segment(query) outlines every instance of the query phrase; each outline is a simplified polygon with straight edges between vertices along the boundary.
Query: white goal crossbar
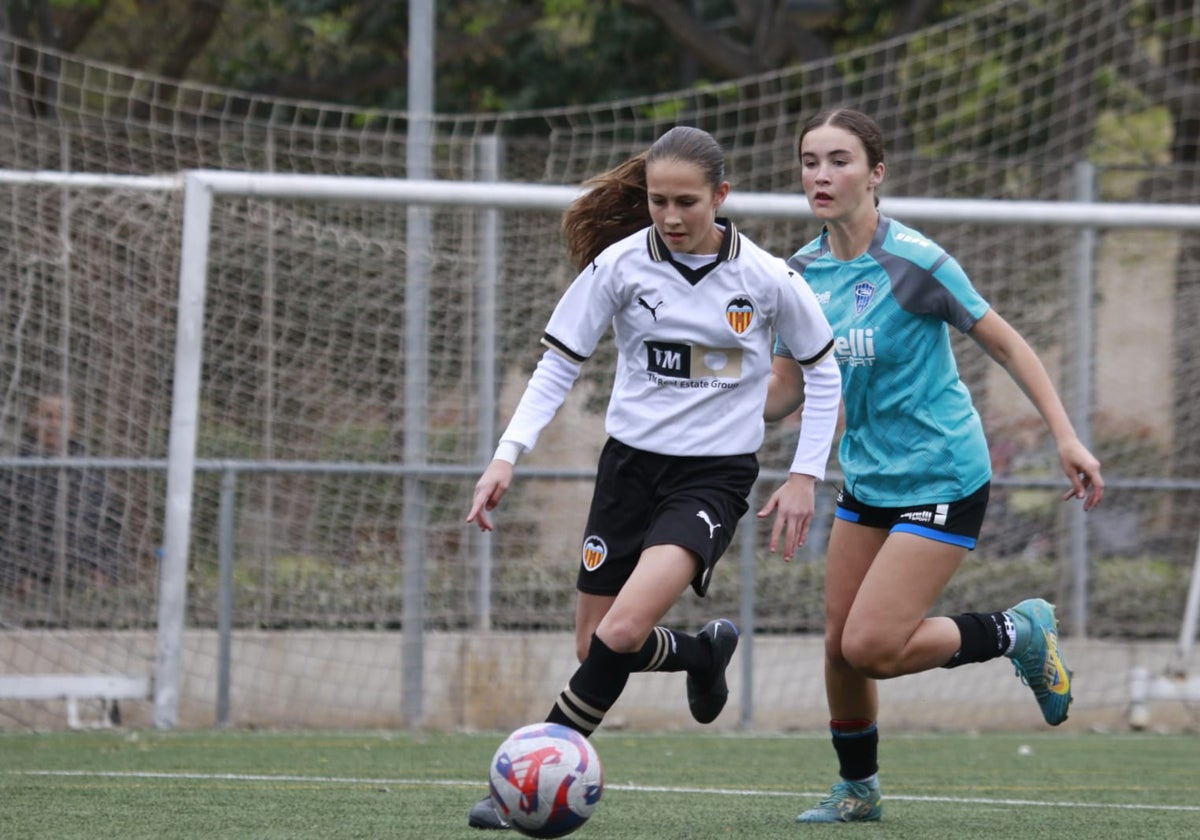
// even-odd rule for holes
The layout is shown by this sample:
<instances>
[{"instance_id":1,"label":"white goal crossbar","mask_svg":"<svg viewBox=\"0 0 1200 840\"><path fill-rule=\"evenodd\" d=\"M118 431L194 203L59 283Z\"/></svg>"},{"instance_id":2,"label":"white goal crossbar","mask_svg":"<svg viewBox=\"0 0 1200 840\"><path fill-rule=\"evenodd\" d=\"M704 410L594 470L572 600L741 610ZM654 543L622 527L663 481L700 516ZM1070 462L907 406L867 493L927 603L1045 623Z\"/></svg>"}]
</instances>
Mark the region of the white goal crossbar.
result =
<instances>
[{"instance_id":1,"label":"white goal crossbar","mask_svg":"<svg viewBox=\"0 0 1200 840\"><path fill-rule=\"evenodd\" d=\"M320 199L424 205L461 205L494 209L561 210L584 191L578 186L504 182L459 182L340 176L231 172L222 170L192 170L179 175L133 176L0 169L0 184L37 184L82 188L133 189L151 191L202 190L210 195L249 196L278 199ZM1063 227L1118 229L1200 229L1200 205L1055 201L954 199L893 197L881 199L881 209L891 215L918 221L948 221L985 224L1050 224ZM723 206L732 214L767 218L812 216L806 200L799 194L733 192Z\"/></svg>"},{"instance_id":2,"label":"white goal crossbar","mask_svg":"<svg viewBox=\"0 0 1200 840\"><path fill-rule=\"evenodd\" d=\"M203 316L211 214L214 196L408 203L414 205L464 205L484 209L525 209L561 211L582 192L580 187L498 182L462 182L197 170L184 173L184 214L179 296L180 303L167 483L167 515L161 580L155 721L160 728L176 726L189 533L199 407ZM882 200L881 210L914 220L952 220L957 223L1010 224L1051 224L1082 229L1129 228L1200 229L1200 206L1125 204L896 198ZM724 205L732 215L756 217L797 217L812 216L803 194L734 193ZM420 720L421 668L406 675L405 712L408 720ZM417 619L414 633L406 633L405 651L415 662L421 662L421 622Z\"/></svg>"}]
</instances>

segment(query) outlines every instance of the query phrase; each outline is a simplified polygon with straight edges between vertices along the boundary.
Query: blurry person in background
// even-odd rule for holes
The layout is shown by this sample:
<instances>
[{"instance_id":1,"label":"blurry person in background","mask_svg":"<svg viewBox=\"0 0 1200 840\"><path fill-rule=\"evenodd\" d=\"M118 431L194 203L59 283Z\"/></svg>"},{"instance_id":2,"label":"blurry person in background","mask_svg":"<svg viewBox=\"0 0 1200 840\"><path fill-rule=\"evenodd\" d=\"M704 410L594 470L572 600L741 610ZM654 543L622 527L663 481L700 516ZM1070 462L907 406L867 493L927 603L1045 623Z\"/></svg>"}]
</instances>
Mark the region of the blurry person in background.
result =
<instances>
[{"instance_id":1,"label":"blurry person in background","mask_svg":"<svg viewBox=\"0 0 1200 840\"><path fill-rule=\"evenodd\" d=\"M88 586L103 590L120 580L121 508L102 471L65 466L8 469L0 473L0 588L30 600L50 591L57 576L63 575L67 591ZM21 458L38 459L81 457L86 453L83 444L75 438L76 422L72 401L58 394L44 394L33 400L17 453Z\"/></svg>"}]
</instances>

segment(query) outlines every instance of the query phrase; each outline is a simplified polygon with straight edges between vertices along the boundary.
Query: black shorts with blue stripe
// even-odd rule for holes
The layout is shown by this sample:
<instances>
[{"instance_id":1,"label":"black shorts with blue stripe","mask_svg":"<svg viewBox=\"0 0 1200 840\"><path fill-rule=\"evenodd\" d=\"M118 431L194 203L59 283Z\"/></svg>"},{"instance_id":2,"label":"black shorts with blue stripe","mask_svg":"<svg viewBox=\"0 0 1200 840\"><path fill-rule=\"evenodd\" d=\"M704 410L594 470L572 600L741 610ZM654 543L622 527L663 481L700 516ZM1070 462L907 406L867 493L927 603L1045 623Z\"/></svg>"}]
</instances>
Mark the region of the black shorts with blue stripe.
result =
<instances>
[{"instance_id":1,"label":"black shorts with blue stripe","mask_svg":"<svg viewBox=\"0 0 1200 840\"><path fill-rule=\"evenodd\" d=\"M844 487L839 489L835 516L840 519L868 527L886 529L890 532L910 533L974 550L982 527L990 493L990 482L985 482L979 489L958 501L914 504L910 506L892 507L879 507L866 504L853 497Z\"/></svg>"}]
</instances>

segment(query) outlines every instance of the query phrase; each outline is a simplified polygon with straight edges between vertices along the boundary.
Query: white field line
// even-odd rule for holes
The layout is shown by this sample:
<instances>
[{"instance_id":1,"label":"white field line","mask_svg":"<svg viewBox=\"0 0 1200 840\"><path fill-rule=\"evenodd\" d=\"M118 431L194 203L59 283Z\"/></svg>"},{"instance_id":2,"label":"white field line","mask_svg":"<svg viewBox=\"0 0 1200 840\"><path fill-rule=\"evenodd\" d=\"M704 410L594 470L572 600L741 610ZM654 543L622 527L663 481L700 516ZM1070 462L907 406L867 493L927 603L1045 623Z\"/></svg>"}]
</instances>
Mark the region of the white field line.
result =
<instances>
[{"instance_id":1,"label":"white field line","mask_svg":"<svg viewBox=\"0 0 1200 840\"><path fill-rule=\"evenodd\" d=\"M420 779L275 775L169 772L58 770L26 770L22 771L7 771L6 775L57 777L73 777L265 782L416 787L456 787L479 788L479 780L465 781ZM901 795L885 794L885 800L900 801L1060 808L1200 812L1200 806L1097 802L1051 801L999 798ZM811 792L800 791L790 792L743 789L658 786L606 783L605 790L749 797L782 797L811 798L827 796L827 791Z\"/></svg>"}]
</instances>

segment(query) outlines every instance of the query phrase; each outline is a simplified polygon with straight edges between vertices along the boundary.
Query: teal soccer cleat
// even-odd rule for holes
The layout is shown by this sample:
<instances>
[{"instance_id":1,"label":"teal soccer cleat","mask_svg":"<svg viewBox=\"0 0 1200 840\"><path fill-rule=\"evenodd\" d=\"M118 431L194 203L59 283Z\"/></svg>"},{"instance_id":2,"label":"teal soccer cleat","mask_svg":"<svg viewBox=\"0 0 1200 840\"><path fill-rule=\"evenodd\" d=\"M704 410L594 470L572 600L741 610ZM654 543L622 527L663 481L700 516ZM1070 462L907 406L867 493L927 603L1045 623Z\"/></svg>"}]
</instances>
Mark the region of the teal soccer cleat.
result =
<instances>
[{"instance_id":1,"label":"teal soccer cleat","mask_svg":"<svg viewBox=\"0 0 1200 840\"><path fill-rule=\"evenodd\" d=\"M1016 639L1011 657L1017 674L1032 690L1047 723L1055 727L1066 720L1071 700L1071 671L1067 668L1058 644L1057 623L1053 605L1042 599L1026 599L1006 612L1013 621Z\"/></svg>"},{"instance_id":2,"label":"teal soccer cleat","mask_svg":"<svg viewBox=\"0 0 1200 840\"><path fill-rule=\"evenodd\" d=\"M866 782L856 782L843 780L833 785L830 795L813 808L805 811L796 817L796 821L802 823L829 823L867 821L879 821L882 816L882 799L878 779L873 779Z\"/></svg>"}]
</instances>

